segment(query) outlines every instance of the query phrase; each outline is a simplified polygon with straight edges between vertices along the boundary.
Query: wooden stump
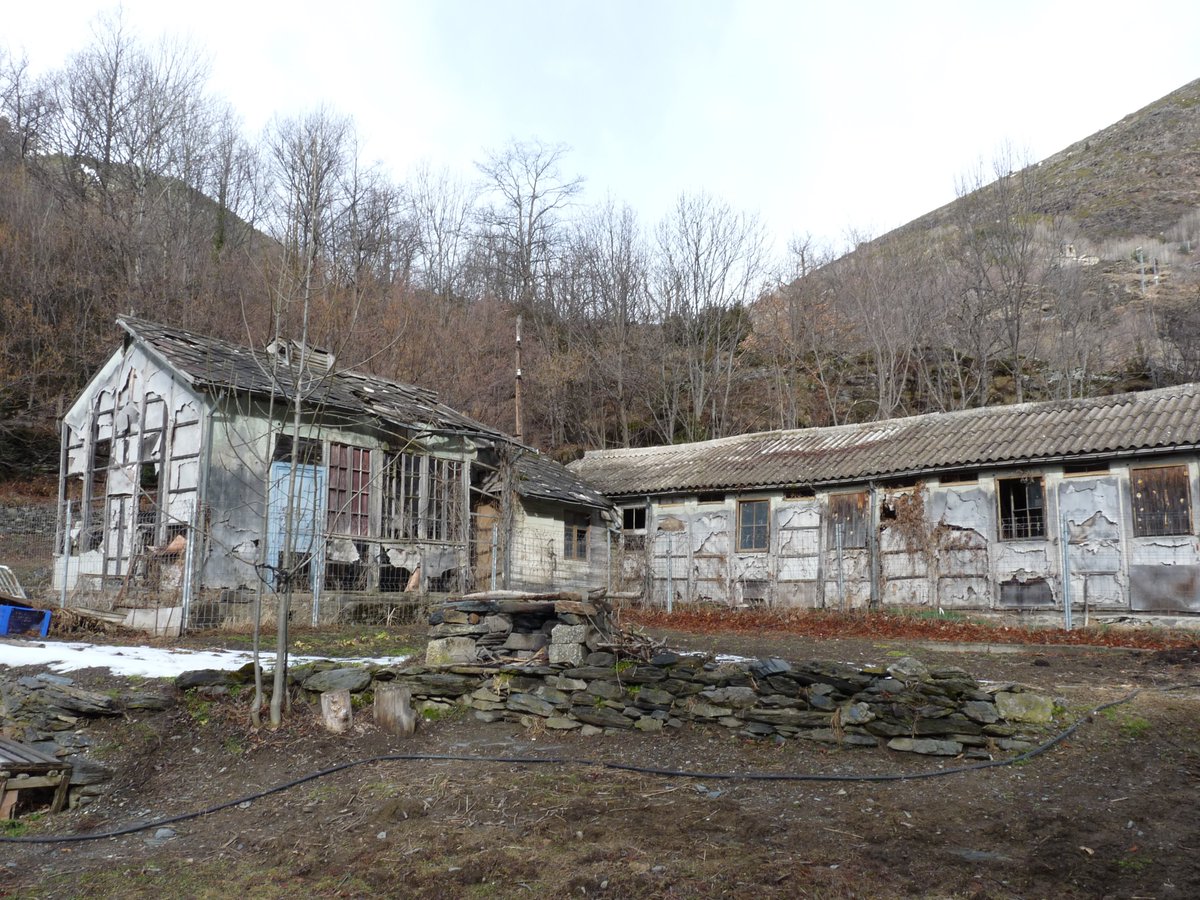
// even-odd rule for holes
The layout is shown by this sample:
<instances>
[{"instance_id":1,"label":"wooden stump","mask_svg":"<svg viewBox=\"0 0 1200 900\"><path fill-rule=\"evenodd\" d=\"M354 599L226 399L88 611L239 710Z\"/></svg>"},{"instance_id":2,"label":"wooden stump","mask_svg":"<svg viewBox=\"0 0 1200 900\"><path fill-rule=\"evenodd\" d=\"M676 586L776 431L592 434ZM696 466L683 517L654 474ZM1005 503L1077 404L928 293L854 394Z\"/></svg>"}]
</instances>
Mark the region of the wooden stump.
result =
<instances>
[{"instance_id":1,"label":"wooden stump","mask_svg":"<svg viewBox=\"0 0 1200 900\"><path fill-rule=\"evenodd\" d=\"M416 725L416 716L411 707L411 691L407 686L391 684L380 684L375 688L374 715L376 724L386 732L408 736L414 733Z\"/></svg>"},{"instance_id":2,"label":"wooden stump","mask_svg":"<svg viewBox=\"0 0 1200 900\"><path fill-rule=\"evenodd\" d=\"M334 733L342 733L348 730L352 723L352 712L351 695L348 689L325 691L321 695L321 710L322 720L325 728Z\"/></svg>"}]
</instances>

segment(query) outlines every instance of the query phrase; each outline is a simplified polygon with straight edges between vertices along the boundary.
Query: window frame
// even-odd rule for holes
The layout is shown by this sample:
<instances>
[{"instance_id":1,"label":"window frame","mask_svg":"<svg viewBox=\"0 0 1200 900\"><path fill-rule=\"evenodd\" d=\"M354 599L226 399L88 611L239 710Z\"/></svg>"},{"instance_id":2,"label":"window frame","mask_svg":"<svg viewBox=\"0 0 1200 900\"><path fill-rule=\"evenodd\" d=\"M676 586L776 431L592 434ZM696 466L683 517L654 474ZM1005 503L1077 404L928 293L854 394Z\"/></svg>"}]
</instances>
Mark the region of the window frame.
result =
<instances>
[{"instance_id":1,"label":"window frame","mask_svg":"<svg viewBox=\"0 0 1200 900\"><path fill-rule=\"evenodd\" d=\"M1134 537L1161 537L1190 535L1194 533L1193 520L1191 474L1188 465L1182 463L1170 465L1129 467L1130 512L1132 521L1132 533ZM1181 512L1172 515L1170 511L1148 510L1144 504L1139 504L1140 492L1138 486L1139 474L1154 472L1163 475L1174 471L1180 477L1181 485L1169 486L1164 483L1148 486L1145 490L1166 492L1176 490L1181 486L1183 491ZM1161 522L1164 516L1174 519L1175 524ZM1156 524L1162 524L1162 528L1155 528Z\"/></svg>"},{"instance_id":2,"label":"window frame","mask_svg":"<svg viewBox=\"0 0 1200 900\"><path fill-rule=\"evenodd\" d=\"M330 442L327 469L327 505L326 528L329 533L357 537L368 537L371 533L370 520L372 469L372 451L368 448L335 442Z\"/></svg>"},{"instance_id":3,"label":"window frame","mask_svg":"<svg viewBox=\"0 0 1200 900\"><path fill-rule=\"evenodd\" d=\"M420 517L422 456L404 451L388 451L383 466L383 486L380 536L385 540L396 541L414 541L420 539Z\"/></svg>"},{"instance_id":4,"label":"window frame","mask_svg":"<svg viewBox=\"0 0 1200 900\"><path fill-rule=\"evenodd\" d=\"M737 500L737 531L736 544L738 553L764 553L769 551L771 538L770 519L771 502L769 498L752 498ZM763 510L762 521L746 521L747 510ZM748 543L746 539L747 535L751 538Z\"/></svg>"},{"instance_id":5,"label":"window frame","mask_svg":"<svg viewBox=\"0 0 1200 900\"><path fill-rule=\"evenodd\" d=\"M620 507L622 515L622 531L628 534L643 533L647 530L648 512L645 505L637 506L630 506ZM640 518L640 524L637 523Z\"/></svg>"},{"instance_id":6,"label":"window frame","mask_svg":"<svg viewBox=\"0 0 1200 900\"><path fill-rule=\"evenodd\" d=\"M998 538L1002 541L1036 540L1043 541L1048 539L1047 514L1047 495L1044 476L1040 475L996 477L996 496L998 519ZM1014 484L1024 485L1024 504L1019 513L1013 502L1017 499L1015 491L1011 491L1006 495L1005 486ZM1035 507L1029 503L1029 488L1036 483L1040 498L1040 505ZM1034 510L1038 511L1036 519L1031 515ZM1040 532L1034 532L1035 521ZM1006 517L1006 504L1009 509Z\"/></svg>"},{"instance_id":7,"label":"window frame","mask_svg":"<svg viewBox=\"0 0 1200 900\"><path fill-rule=\"evenodd\" d=\"M587 561L589 557L591 518L590 514L566 512L564 516L564 560Z\"/></svg>"}]
</instances>

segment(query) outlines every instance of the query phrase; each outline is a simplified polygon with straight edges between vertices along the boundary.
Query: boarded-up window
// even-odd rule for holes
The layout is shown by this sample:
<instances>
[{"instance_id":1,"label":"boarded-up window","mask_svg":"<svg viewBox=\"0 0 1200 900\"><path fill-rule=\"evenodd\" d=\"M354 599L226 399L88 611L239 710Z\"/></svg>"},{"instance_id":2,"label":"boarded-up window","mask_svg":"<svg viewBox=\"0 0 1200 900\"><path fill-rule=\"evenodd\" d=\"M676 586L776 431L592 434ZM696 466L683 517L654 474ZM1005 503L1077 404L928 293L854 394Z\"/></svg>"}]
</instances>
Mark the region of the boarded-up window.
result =
<instances>
[{"instance_id":1,"label":"boarded-up window","mask_svg":"<svg viewBox=\"0 0 1200 900\"><path fill-rule=\"evenodd\" d=\"M564 525L564 557L567 559L586 560L588 553L588 537L590 522L590 517L582 514L573 514L567 513Z\"/></svg>"},{"instance_id":2,"label":"boarded-up window","mask_svg":"<svg viewBox=\"0 0 1200 900\"><path fill-rule=\"evenodd\" d=\"M1187 534L1191 532L1191 513L1189 480L1186 466L1149 467L1131 469L1131 485L1133 520L1133 532L1135 536L1153 536Z\"/></svg>"},{"instance_id":3,"label":"boarded-up window","mask_svg":"<svg viewBox=\"0 0 1200 900\"><path fill-rule=\"evenodd\" d=\"M770 538L769 519L769 500L746 500L738 502L738 543L737 548L739 552L768 551Z\"/></svg>"},{"instance_id":4,"label":"boarded-up window","mask_svg":"<svg viewBox=\"0 0 1200 900\"><path fill-rule=\"evenodd\" d=\"M1023 477L997 480L1000 512L1000 539L1005 540L1032 539L1044 539L1046 535L1043 483L1041 477Z\"/></svg>"},{"instance_id":5,"label":"boarded-up window","mask_svg":"<svg viewBox=\"0 0 1200 900\"><path fill-rule=\"evenodd\" d=\"M365 536L369 533L370 450L338 444L331 444L329 458L328 528L331 533Z\"/></svg>"},{"instance_id":6,"label":"boarded-up window","mask_svg":"<svg viewBox=\"0 0 1200 900\"><path fill-rule=\"evenodd\" d=\"M869 520L869 494L865 491L852 493L834 494L829 497L826 538L828 547L833 548L837 547L839 528L841 535L841 545L844 549L863 548L867 547Z\"/></svg>"}]
</instances>

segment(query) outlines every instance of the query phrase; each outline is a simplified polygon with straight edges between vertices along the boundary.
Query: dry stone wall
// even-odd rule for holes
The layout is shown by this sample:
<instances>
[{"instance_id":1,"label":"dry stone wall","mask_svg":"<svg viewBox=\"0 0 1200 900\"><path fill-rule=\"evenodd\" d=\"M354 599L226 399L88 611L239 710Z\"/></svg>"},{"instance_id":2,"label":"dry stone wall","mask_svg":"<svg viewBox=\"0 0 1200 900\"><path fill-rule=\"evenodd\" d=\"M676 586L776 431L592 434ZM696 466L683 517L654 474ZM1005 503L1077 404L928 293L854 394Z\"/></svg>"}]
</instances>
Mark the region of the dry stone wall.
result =
<instances>
[{"instance_id":1,"label":"dry stone wall","mask_svg":"<svg viewBox=\"0 0 1200 900\"><path fill-rule=\"evenodd\" d=\"M410 687L420 709L441 711L461 706L483 721L506 721L586 734L637 730L650 732L692 724L719 726L750 738L802 739L844 746L877 747L932 755L992 758L996 752L1029 750L1037 739L1033 725L1049 723L1049 702L1017 684L985 689L961 668L929 669L915 659L904 659L886 667L854 667L832 662L791 663L777 659L730 663L665 651L644 662L622 659L610 651L589 652L581 665L416 667L375 673L375 679L394 679ZM1003 719L998 702L1019 714L1023 719ZM1009 702L1008 697L1025 695L1025 703Z\"/></svg>"}]
</instances>

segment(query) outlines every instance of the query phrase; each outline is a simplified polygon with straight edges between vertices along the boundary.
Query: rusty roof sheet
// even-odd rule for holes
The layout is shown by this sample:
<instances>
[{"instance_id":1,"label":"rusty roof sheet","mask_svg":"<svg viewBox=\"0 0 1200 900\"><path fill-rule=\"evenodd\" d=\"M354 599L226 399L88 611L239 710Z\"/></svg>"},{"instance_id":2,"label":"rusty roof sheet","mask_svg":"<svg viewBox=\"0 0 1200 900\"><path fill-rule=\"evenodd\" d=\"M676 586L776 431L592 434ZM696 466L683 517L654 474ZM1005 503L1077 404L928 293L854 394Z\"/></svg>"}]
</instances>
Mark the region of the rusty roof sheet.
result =
<instances>
[{"instance_id":1,"label":"rusty roof sheet","mask_svg":"<svg viewBox=\"0 0 1200 900\"><path fill-rule=\"evenodd\" d=\"M1174 451L1200 447L1200 384L1192 384L1083 400L1032 403L932 414L861 424L750 434L695 443L636 449L591 451L569 467L610 497L731 489L741 490L832 485L927 474L950 470L1016 466L1025 463Z\"/></svg>"}]
</instances>

